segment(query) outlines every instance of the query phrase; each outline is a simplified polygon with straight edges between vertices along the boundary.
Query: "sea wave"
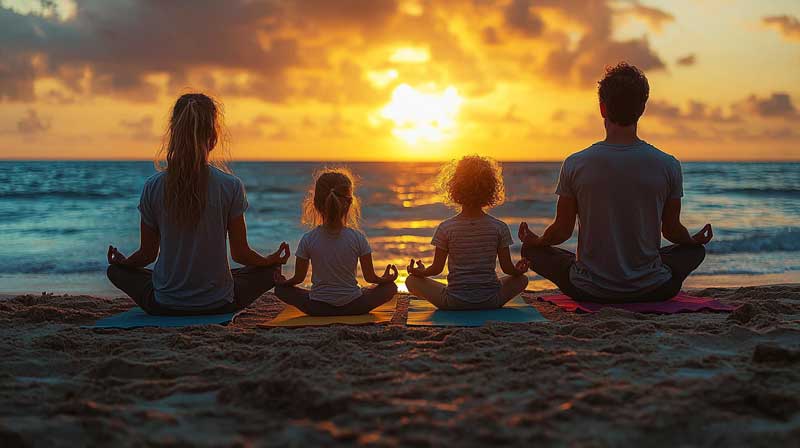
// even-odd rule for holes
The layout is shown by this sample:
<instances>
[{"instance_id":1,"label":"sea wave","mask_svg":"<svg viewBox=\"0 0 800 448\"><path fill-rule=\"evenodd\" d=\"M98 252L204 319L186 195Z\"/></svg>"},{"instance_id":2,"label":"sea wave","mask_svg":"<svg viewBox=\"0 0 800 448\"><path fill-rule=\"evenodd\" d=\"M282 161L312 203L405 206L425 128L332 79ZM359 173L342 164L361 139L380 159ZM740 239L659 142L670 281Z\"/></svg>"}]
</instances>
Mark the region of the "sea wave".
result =
<instances>
[{"instance_id":1,"label":"sea wave","mask_svg":"<svg viewBox=\"0 0 800 448\"><path fill-rule=\"evenodd\" d=\"M772 252L789 252L800 251L800 228L790 228L776 232L755 232L735 238L723 240L716 240L707 245L707 252L713 254L755 253Z\"/></svg>"}]
</instances>

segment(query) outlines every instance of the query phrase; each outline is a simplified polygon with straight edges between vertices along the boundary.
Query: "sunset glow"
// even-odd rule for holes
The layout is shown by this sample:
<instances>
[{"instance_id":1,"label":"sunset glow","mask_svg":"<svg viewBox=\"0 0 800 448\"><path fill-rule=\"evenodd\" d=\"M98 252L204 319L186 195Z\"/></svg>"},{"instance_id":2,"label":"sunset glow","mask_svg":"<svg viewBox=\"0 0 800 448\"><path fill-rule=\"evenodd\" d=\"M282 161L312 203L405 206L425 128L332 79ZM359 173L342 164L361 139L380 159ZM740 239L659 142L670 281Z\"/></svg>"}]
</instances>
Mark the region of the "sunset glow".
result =
<instances>
[{"instance_id":1,"label":"sunset glow","mask_svg":"<svg viewBox=\"0 0 800 448\"><path fill-rule=\"evenodd\" d=\"M392 132L395 136L410 144L414 145L423 142L439 142L456 132L456 119L462 100L455 88L451 86L440 92L427 93L418 90L406 84L400 84L393 92L390 103L381 110L381 115L393 121L394 125Z\"/></svg>"},{"instance_id":2,"label":"sunset glow","mask_svg":"<svg viewBox=\"0 0 800 448\"><path fill-rule=\"evenodd\" d=\"M500 160L558 160L604 137L597 105L596 84L606 65L625 60L645 70L653 91L640 127L640 136L684 160L783 160L800 158L800 43L798 25L800 2L785 0L758 2L723 0L694 1L626 0L549 1L510 0L438 2L377 0L365 2L315 0L276 2L241 0L197 4L190 15L174 2L128 2L0 0L0 158L150 159L159 146L170 107L182 92L205 91L224 104L232 158L267 160L447 160L466 153L489 152Z\"/></svg>"}]
</instances>

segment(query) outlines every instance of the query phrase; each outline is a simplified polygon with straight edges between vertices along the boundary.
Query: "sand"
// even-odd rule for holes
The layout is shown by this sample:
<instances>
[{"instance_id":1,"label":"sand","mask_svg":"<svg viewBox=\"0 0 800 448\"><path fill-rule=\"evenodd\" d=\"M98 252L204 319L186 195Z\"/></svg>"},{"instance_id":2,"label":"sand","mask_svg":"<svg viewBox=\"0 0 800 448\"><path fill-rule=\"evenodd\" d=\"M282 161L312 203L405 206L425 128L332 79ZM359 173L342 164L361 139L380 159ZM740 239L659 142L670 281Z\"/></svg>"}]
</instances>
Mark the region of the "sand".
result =
<instances>
[{"instance_id":1,"label":"sand","mask_svg":"<svg viewBox=\"0 0 800 448\"><path fill-rule=\"evenodd\" d=\"M694 290L744 307L733 314L710 313L655 316L608 310L592 315L566 314L545 303L534 304L551 322L528 324L493 324L479 329L404 327L407 296L402 297L392 325L290 329L257 329L256 324L278 313L283 307L272 295L265 295L233 325L177 329L87 330L78 327L130 307L128 300L72 296L22 296L0 300L0 443L1 447L106 445L121 446L347 446L357 444L384 446L481 446L490 445L629 446L800 446L800 285Z\"/></svg>"}]
</instances>

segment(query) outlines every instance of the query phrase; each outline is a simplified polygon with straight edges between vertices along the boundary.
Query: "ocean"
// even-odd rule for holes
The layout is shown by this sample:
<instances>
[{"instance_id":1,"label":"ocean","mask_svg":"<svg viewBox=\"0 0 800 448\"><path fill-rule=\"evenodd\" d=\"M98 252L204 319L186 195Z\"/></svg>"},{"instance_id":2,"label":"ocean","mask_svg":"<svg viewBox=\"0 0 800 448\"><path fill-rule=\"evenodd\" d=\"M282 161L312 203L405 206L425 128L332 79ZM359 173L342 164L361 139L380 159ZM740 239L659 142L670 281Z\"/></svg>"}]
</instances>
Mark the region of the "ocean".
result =
<instances>
[{"instance_id":1,"label":"ocean","mask_svg":"<svg viewBox=\"0 0 800 448\"><path fill-rule=\"evenodd\" d=\"M0 294L26 292L83 293L105 296L120 295L105 278L107 245L113 244L129 255L138 247L138 198L144 181L155 172L151 162L3 161L0 165ZM689 281L689 286L700 287L800 282L800 163L684 163L684 184L683 221L693 232L709 221L715 228L715 240L707 246L708 257ZM435 225L456 212L441 203L433 182L440 164L434 163L347 163L359 179L356 191L363 203L363 229L371 241L377 269L390 262L399 265L402 275L410 257L432 260L430 241ZM294 250L304 230L300 223L300 204L310 185L312 173L325 165L320 163L240 162L230 166L246 185L250 207L246 215L251 246L265 254L273 251L281 241L288 241ZM507 195L506 202L490 212L509 224L515 237L519 223L526 220L534 231L542 231L554 214L556 197L553 193L559 170L559 163L503 163ZM550 284L530 272L531 289L550 288ZM563 246L575 250L576 234ZM518 241L512 249L516 260L519 249ZM291 264L283 272L292 273Z\"/></svg>"}]
</instances>

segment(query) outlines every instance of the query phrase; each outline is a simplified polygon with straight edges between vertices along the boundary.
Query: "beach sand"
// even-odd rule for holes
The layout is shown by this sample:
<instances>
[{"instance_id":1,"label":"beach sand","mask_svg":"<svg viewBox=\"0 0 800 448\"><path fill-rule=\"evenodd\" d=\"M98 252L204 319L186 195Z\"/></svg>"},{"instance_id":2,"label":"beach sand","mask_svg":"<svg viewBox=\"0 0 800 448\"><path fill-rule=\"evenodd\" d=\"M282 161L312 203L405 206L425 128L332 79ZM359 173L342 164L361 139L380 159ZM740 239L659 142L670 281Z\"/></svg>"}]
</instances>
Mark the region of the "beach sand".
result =
<instances>
[{"instance_id":1,"label":"beach sand","mask_svg":"<svg viewBox=\"0 0 800 448\"><path fill-rule=\"evenodd\" d=\"M1 447L106 445L121 446L319 446L369 444L380 446L471 446L523 444L571 446L800 446L800 284L762 287L716 288L692 291L744 306L733 314L702 313L659 316L608 310L592 315L567 314L525 295L551 321L531 324L492 324L482 328L405 328L406 295L401 298L392 325L288 329L255 327L278 313L283 307L272 295L265 295L232 325L176 329L86 330L79 326L131 307L129 300L71 296L22 296L0 300L0 443Z\"/></svg>"}]
</instances>

